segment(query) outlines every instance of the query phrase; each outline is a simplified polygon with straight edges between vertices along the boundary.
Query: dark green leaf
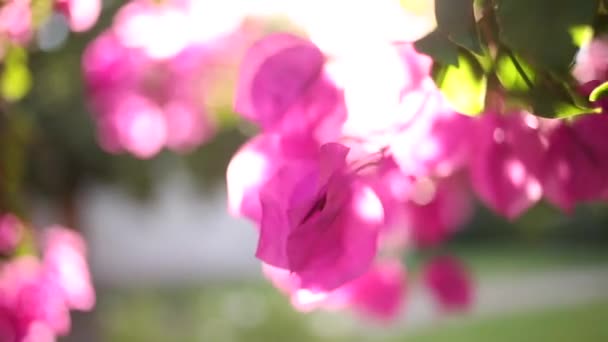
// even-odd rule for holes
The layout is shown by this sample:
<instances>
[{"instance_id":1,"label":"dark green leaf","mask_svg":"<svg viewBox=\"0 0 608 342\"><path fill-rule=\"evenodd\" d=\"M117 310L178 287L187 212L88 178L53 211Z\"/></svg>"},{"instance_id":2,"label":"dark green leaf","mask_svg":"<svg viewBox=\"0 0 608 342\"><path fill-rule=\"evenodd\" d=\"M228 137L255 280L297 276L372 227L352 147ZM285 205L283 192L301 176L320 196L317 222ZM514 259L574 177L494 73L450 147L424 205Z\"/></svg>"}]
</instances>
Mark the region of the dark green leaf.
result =
<instances>
[{"instance_id":1,"label":"dark green leaf","mask_svg":"<svg viewBox=\"0 0 608 342\"><path fill-rule=\"evenodd\" d=\"M455 43L475 53L480 54L483 52L475 20L473 6L473 0L435 0L435 11L438 30Z\"/></svg>"},{"instance_id":2,"label":"dark green leaf","mask_svg":"<svg viewBox=\"0 0 608 342\"><path fill-rule=\"evenodd\" d=\"M445 36L437 30L436 30L419 40L414 44L417 51L428 55L435 61L445 65L457 65L458 61L458 47Z\"/></svg>"},{"instance_id":3,"label":"dark green leaf","mask_svg":"<svg viewBox=\"0 0 608 342\"><path fill-rule=\"evenodd\" d=\"M567 90L562 88L556 89L542 86L538 86L533 89L531 93L532 110L535 115L551 118L564 118L584 114L597 113L598 109L592 107L584 104L568 94Z\"/></svg>"},{"instance_id":4,"label":"dark green leaf","mask_svg":"<svg viewBox=\"0 0 608 342\"><path fill-rule=\"evenodd\" d=\"M548 70L566 74L577 51L571 32L578 27L593 25L592 24L598 8L598 0L497 0L496 14L501 40L508 46L537 66L542 66Z\"/></svg>"}]
</instances>

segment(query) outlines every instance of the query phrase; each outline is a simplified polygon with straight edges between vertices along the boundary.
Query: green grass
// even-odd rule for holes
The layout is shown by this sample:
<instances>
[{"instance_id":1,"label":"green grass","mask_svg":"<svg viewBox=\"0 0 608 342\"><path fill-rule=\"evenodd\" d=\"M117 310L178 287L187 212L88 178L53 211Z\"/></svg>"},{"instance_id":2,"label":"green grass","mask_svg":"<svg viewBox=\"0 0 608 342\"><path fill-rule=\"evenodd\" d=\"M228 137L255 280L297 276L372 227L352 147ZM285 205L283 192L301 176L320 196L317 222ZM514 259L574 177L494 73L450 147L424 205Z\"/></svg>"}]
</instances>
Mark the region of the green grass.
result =
<instances>
[{"instance_id":1,"label":"green grass","mask_svg":"<svg viewBox=\"0 0 608 342\"><path fill-rule=\"evenodd\" d=\"M342 313L334 314L321 313L303 314L292 309L287 299L268 283L255 281L250 283L232 284L210 284L188 289L158 289L108 290L100 292L98 305L94 315L98 332L101 341L120 342L205 342L264 342L268 341L313 342L352 342L359 341L408 342L443 341L492 342L513 341L556 342L581 341L600 342L608 340L608 302L542 312L520 314L481 320L461 319L444 323L431 330L412 333L407 327L397 327L398 334L381 338L375 332L383 332L382 327L371 327L365 322L354 320ZM504 245L465 246L460 245L449 248L465 260L478 278L502 274L516 275L520 273L585 266L608 265L608 250L584 246L554 246ZM415 270L425 258L420 254L407 259L410 275L414 276Z\"/></svg>"},{"instance_id":2,"label":"green grass","mask_svg":"<svg viewBox=\"0 0 608 342\"><path fill-rule=\"evenodd\" d=\"M462 259L473 271L479 277L498 275L524 273L577 267L608 266L608 248L602 245L576 244L567 245L551 244L541 244L490 243L478 245L468 245L464 244L449 246L446 250ZM423 254L416 254L409 257L406 261L412 270L417 269L427 256Z\"/></svg>"},{"instance_id":3,"label":"green grass","mask_svg":"<svg viewBox=\"0 0 608 342\"><path fill-rule=\"evenodd\" d=\"M490 319L486 319L450 325L404 338L395 339L391 341L416 342L540 342L597 342L608 341L608 302L602 303L591 303L568 308L563 308L531 313L518 314Z\"/></svg>"}]
</instances>

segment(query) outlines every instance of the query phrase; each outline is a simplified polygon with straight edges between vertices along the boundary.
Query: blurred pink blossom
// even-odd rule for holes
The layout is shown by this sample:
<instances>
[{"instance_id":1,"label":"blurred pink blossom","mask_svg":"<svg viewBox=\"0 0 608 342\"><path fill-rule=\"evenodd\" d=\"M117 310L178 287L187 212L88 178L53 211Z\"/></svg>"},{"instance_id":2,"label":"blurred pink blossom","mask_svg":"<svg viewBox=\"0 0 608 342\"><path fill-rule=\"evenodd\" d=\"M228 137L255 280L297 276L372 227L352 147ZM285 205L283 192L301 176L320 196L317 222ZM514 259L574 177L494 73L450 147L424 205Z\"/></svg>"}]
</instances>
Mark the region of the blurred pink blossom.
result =
<instances>
[{"instance_id":1,"label":"blurred pink blossom","mask_svg":"<svg viewBox=\"0 0 608 342\"><path fill-rule=\"evenodd\" d=\"M102 0L56 0L55 5L58 11L64 14L68 21L71 30L75 32L82 32L88 30L93 27L101 13L102 5Z\"/></svg>"},{"instance_id":2,"label":"blurred pink blossom","mask_svg":"<svg viewBox=\"0 0 608 342\"><path fill-rule=\"evenodd\" d=\"M54 341L56 335L61 336L67 334L70 329L69 309L90 310L94 303L94 295L84 254L84 242L77 233L58 227L52 227L47 230L47 244L42 263L32 257L22 256L0 265L0 337L6 342Z\"/></svg>"},{"instance_id":3,"label":"blurred pink blossom","mask_svg":"<svg viewBox=\"0 0 608 342\"><path fill-rule=\"evenodd\" d=\"M6 0L0 7L0 40L7 39L14 44L23 45L27 44L33 35L32 17L30 0Z\"/></svg>"},{"instance_id":4,"label":"blurred pink blossom","mask_svg":"<svg viewBox=\"0 0 608 342\"><path fill-rule=\"evenodd\" d=\"M606 175L608 171L608 143L605 138L608 133L608 116L590 114L579 117L571 123L563 122L549 134L549 147L544 157L541 176L542 178L545 197L564 211L571 212L576 204L605 199L608 188L608 179Z\"/></svg>"},{"instance_id":5,"label":"blurred pink blossom","mask_svg":"<svg viewBox=\"0 0 608 342\"><path fill-rule=\"evenodd\" d=\"M300 311L306 312L321 308L327 310L340 310L351 309L368 318L386 321L396 318L400 312L406 294L405 273L398 261L380 261L375 264L363 275L332 291L313 291L301 288L300 278L287 270L263 264L263 271L267 278L281 291L290 297L293 307Z\"/></svg>"},{"instance_id":6,"label":"blurred pink blossom","mask_svg":"<svg viewBox=\"0 0 608 342\"><path fill-rule=\"evenodd\" d=\"M419 178L414 186L409 199L404 205L406 226L414 242L421 247L435 246L444 242L473 216L473 199L461 176L441 179L433 180L426 178Z\"/></svg>"},{"instance_id":7,"label":"blurred pink blossom","mask_svg":"<svg viewBox=\"0 0 608 342\"><path fill-rule=\"evenodd\" d=\"M510 219L514 219L518 217L540 199L542 195L542 189L539 178L539 174L543 156L546 150L546 143L541 131L539 119L529 113L521 112L504 114L485 113L479 120L476 142L470 163L471 183L478 196L492 209Z\"/></svg>"},{"instance_id":8,"label":"blurred pink blossom","mask_svg":"<svg viewBox=\"0 0 608 342\"><path fill-rule=\"evenodd\" d=\"M2 214L0 217L0 254L8 254L12 252L17 246L21 238L22 232L22 224L16 216L12 214Z\"/></svg>"},{"instance_id":9,"label":"blurred pink blossom","mask_svg":"<svg viewBox=\"0 0 608 342\"><path fill-rule=\"evenodd\" d=\"M459 260L449 256L440 256L432 260L425 268L423 278L424 283L443 310L452 311L467 309L473 304L473 285L467 270Z\"/></svg>"},{"instance_id":10,"label":"blurred pink blossom","mask_svg":"<svg viewBox=\"0 0 608 342\"><path fill-rule=\"evenodd\" d=\"M235 110L244 117L259 125L263 130L276 130L286 134L311 134L320 141L338 137L339 127L344 118L343 95L336 87L325 70L326 58L316 46L306 39L289 34L272 34L260 40L249 49L242 62L236 93Z\"/></svg>"},{"instance_id":11,"label":"blurred pink blossom","mask_svg":"<svg viewBox=\"0 0 608 342\"><path fill-rule=\"evenodd\" d=\"M125 150L141 158L149 158L155 155L165 146L177 151L188 151L210 138L214 130L214 124L206 112L203 99L199 93L198 84L203 82L202 77L196 78L205 62L207 52L204 47L194 47L166 62L155 62L139 52L122 46L111 32L106 32L89 46L83 59L83 67L86 82L88 86L91 105L96 115L100 142L105 149L111 152L120 152ZM187 70L182 67L185 58L192 58L191 54L196 54L199 59L199 65L190 65Z\"/></svg>"},{"instance_id":12,"label":"blurred pink blossom","mask_svg":"<svg viewBox=\"0 0 608 342\"><path fill-rule=\"evenodd\" d=\"M608 80L608 37L601 37L595 38L586 44L582 46L577 54L574 67L571 72L580 83L585 83L596 80L604 81Z\"/></svg>"}]
</instances>

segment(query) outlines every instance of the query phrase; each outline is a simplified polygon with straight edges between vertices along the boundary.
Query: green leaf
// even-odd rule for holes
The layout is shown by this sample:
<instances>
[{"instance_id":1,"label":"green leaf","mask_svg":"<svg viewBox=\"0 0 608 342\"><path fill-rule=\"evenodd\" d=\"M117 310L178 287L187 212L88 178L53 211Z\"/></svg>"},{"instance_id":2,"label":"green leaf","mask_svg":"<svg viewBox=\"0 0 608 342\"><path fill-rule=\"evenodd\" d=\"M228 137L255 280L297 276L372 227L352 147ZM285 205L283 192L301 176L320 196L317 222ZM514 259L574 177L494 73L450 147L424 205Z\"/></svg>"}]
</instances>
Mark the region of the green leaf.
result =
<instances>
[{"instance_id":1,"label":"green leaf","mask_svg":"<svg viewBox=\"0 0 608 342\"><path fill-rule=\"evenodd\" d=\"M608 96L608 82L604 82L593 90L589 96L589 100L593 102L597 101L601 98Z\"/></svg>"},{"instance_id":2,"label":"green leaf","mask_svg":"<svg viewBox=\"0 0 608 342\"><path fill-rule=\"evenodd\" d=\"M572 38L571 32L577 28L592 25L598 8L598 0L497 0L496 14L501 40L509 47L535 65L553 71L564 74L568 73L569 68L578 49Z\"/></svg>"},{"instance_id":3,"label":"green leaf","mask_svg":"<svg viewBox=\"0 0 608 342\"><path fill-rule=\"evenodd\" d=\"M27 65L27 55L25 51L21 49L15 48L10 50L7 54L2 73L0 76L0 94L5 100L13 102L21 99L30 91L32 84L32 76Z\"/></svg>"},{"instance_id":4,"label":"green leaf","mask_svg":"<svg viewBox=\"0 0 608 342\"><path fill-rule=\"evenodd\" d=\"M478 54L482 54L483 52L474 16L473 0L435 0L435 12L438 30L444 34L448 39L462 47Z\"/></svg>"},{"instance_id":5,"label":"green leaf","mask_svg":"<svg viewBox=\"0 0 608 342\"><path fill-rule=\"evenodd\" d=\"M502 86L510 92L523 92L528 91L532 88L530 83L534 82L535 74L532 68L514 55L504 52L499 54L496 61L495 70L496 75Z\"/></svg>"},{"instance_id":6,"label":"green leaf","mask_svg":"<svg viewBox=\"0 0 608 342\"><path fill-rule=\"evenodd\" d=\"M458 61L458 47L439 31L435 30L423 38L414 43L414 45L417 51L428 55L435 61L444 65L457 65Z\"/></svg>"},{"instance_id":7,"label":"green leaf","mask_svg":"<svg viewBox=\"0 0 608 342\"><path fill-rule=\"evenodd\" d=\"M458 57L458 66L450 65L443 67L437 80L437 84L442 91L453 108L458 112L469 115L476 115L482 112L484 108L487 88L487 79L481 67L475 58L467 52L463 51Z\"/></svg>"},{"instance_id":8,"label":"green leaf","mask_svg":"<svg viewBox=\"0 0 608 342\"><path fill-rule=\"evenodd\" d=\"M599 108L594 108L571 96L565 88L552 88L540 86L536 86L530 93L531 97L532 109L533 114L544 117L553 118L566 118L583 114L598 113L602 110Z\"/></svg>"}]
</instances>

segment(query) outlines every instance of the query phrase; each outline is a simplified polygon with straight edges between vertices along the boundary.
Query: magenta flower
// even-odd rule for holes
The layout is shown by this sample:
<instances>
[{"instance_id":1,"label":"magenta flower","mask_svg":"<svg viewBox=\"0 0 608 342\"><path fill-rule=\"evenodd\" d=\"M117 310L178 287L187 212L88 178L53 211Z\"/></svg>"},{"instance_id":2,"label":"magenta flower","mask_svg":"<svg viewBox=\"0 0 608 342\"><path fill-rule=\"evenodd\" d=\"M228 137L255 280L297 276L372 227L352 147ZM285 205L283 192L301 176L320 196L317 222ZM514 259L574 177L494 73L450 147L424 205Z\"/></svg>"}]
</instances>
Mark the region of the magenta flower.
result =
<instances>
[{"instance_id":1,"label":"magenta flower","mask_svg":"<svg viewBox=\"0 0 608 342\"><path fill-rule=\"evenodd\" d=\"M0 215L0 254L8 254L12 252L16 247L21 239L22 231L22 224L19 219L15 216L11 214Z\"/></svg>"},{"instance_id":2,"label":"magenta flower","mask_svg":"<svg viewBox=\"0 0 608 342\"><path fill-rule=\"evenodd\" d=\"M20 45L25 45L31 40L33 33L31 7L30 0L10 0L4 1L0 8L0 40L7 39L11 42Z\"/></svg>"},{"instance_id":3,"label":"magenta flower","mask_svg":"<svg viewBox=\"0 0 608 342\"><path fill-rule=\"evenodd\" d=\"M608 79L608 39L606 36L597 38L582 46L577 55L572 73L579 82L584 84L591 81L598 80L604 81Z\"/></svg>"},{"instance_id":4,"label":"magenta flower","mask_svg":"<svg viewBox=\"0 0 608 342\"><path fill-rule=\"evenodd\" d=\"M260 192L262 188L276 173L282 165L293 159L312 158L317 154L318 145L306 137L285 137L278 134L263 134L255 137L240 148L232 158L227 168L226 178L228 195L228 208L230 213L235 216L244 216L258 223L261 221L261 215Z\"/></svg>"},{"instance_id":5,"label":"magenta flower","mask_svg":"<svg viewBox=\"0 0 608 342\"><path fill-rule=\"evenodd\" d=\"M406 294L405 273L398 261L391 261L376 264L365 274L331 293L325 302L324 306L330 308L351 308L365 316L379 320L388 321L397 318L401 310L404 298Z\"/></svg>"},{"instance_id":6,"label":"magenta flower","mask_svg":"<svg viewBox=\"0 0 608 342\"><path fill-rule=\"evenodd\" d=\"M318 309L333 310L351 309L366 317L386 321L396 318L400 312L406 292L405 273L398 261L384 261L373 265L366 273L336 289L328 292L320 291L313 291L301 288L301 280L297 275L286 270L263 264L263 271L266 276L277 288L290 297L292 305L299 311L306 312Z\"/></svg>"},{"instance_id":7,"label":"magenta flower","mask_svg":"<svg viewBox=\"0 0 608 342\"><path fill-rule=\"evenodd\" d=\"M72 31L77 32L82 32L87 30L94 26L101 12L102 0L56 0L55 5L58 11L64 14Z\"/></svg>"},{"instance_id":8,"label":"magenta flower","mask_svg":"<svg viewBox=\"0 0 608 342\"><path fill-rule=\"evenodd\" d=\"M0 269L0 312L3 319L3 330L0 334L14 337L11 341L18 342L29 341L43 333L48 336L62 335L68 332L70 324L68 310L61 295L60 289L53 284L45 281L42 267L36 260L25 257L21 257L3 265Z\"/></svg>"},{"instance_id":9,"label":"magenta flower","mask_svg":"<svg viewBox=\"0 0 608 342\"><path fill-rule=\"evenodd\" d=\"M336 143L321 145L317 159L291 160L283 165L263 187L260 192L260 200L262 211L260 227L260 235L256 257L273 266L286 269L298 275L301 281L301 288L322 291L332 290L363 274L371 264L376 254L378 232L384 221L384 215L381 202L371 188L359 181L348 167L347 158L349 148Z\"/></svg>"},{"instance_id":10,"label":"magenta flower","mask_svg":"<svg viewBox=\"0 0 608 342\"><path fill-rule=\"evenodd\" d=\"M75 232L59 226L54 226L46 229L44 257L44 265L47 276L51 278L61 289L66 302L69 308L83 311L87 311L92 309L95 303L95 294L88 268L86 258L86 246L82 237Z\"/></svg>"},{"instance_id":11,"label":"magenta flower","mask_svg":"<svg viewBox=\"0 0 608 342\"><path fill-rule=\"evenodd\" d=\"M46 247L44 251L44 260L42 264L32 257L22 256L0 265L0 335L1 341L13 342L44 341L54 341L55 337L67 334L70 329L69 309L90 310L94 303L94 295L84 254L84 241L76 233L60 227L52 227L47 230Z\"/></svg>"},{"instance_id":12,"label":"magenta flower","mask_svg":"<svg viewBox=\"0 0 608 342\"><path fill-rule=\"evenodd\" d=\"M181 152L186 152L210 139L216 127L205 110L204 100L199 92L205 81L202 76L201 69L205 64L207 53L204 47L191 47L169 61L160 63L150 59L136 50L127 48L121 44L112 32L106 32L99 37L88 47L83 59L83 68L90 99L91 107L95 111L100 144L105 150L115 153L127 151L140 158L149 158L155 155L164 147ZM198 64L190 63L194 56L198 56Z\"/></svg>"},{"instance_id":13,"label":"magenta flower","mask_svg":"<svg viewBox=\"0 0 608 342\"><path fill-rule=\"evenodd\" d=\"M502 115L491 113L487 113L480 118L475 147L471 156L470 169L472 186L480 198L493 210L511 219L518 217L541 198L542 188L538 178L543 154L546 150L540 127L539 119L530 114L521 112Z\"/></svg>"},{"instance_id":14,"label":"magenta flower","mask_svg":"<svg viewBox=\"0 0 608 342\"><path fill-rule=\"evenodd\" d=\"M434 259L426 266L423 277L424 283L443 310L450 311L461 310L469 308L473 301L473 285L466 269L457 259L447 256L442 256Z\"/></svg>"},{"instance_id":15,"label":"magenta flower","mask_svg":"<svg viewBox=\"0 0 608 342\"><path fill-rule=\"evenodd\" d=\"M474 207L471 195L459 177L434 180L422 178L415 183L409 199L404 205L406 226L414 242L421 247L435 246L445 241L454 233L472 216Z\"/></svg>"},{"instance_id":16,"label":"magenta flower","mask_svg":"<svg viewBox=\"0 0 608 342\"><path fill-rule=\"evenodd\" d=\"M261 39L249 49L242 62L237 88L235 108L238 113L257 124L264 130L276 130L286 134L311 134L322 142L339 136L339 126L344 119L343 94L336 87L326 72L325 67L326 59L322 52L308 40L289 34L274 34Z\"/></svg>"},{"instance_id":17,"label":"magenta flower","mask_svg":"<svg viewBox=\"0 0 608 342\"><path fill-rule=\"evenodd\" d=\"M549 147L544 160L542 172L542 178L545 197L564 211L570 212L577 203L595 201L605 199L608 192L608 180L605 175L608 170L608 144L605 138L608 131L608 117L604 115L590 115L578 117L572 124L563 123L553 130L549 137Z\"/></svg>"}]
</instances>

